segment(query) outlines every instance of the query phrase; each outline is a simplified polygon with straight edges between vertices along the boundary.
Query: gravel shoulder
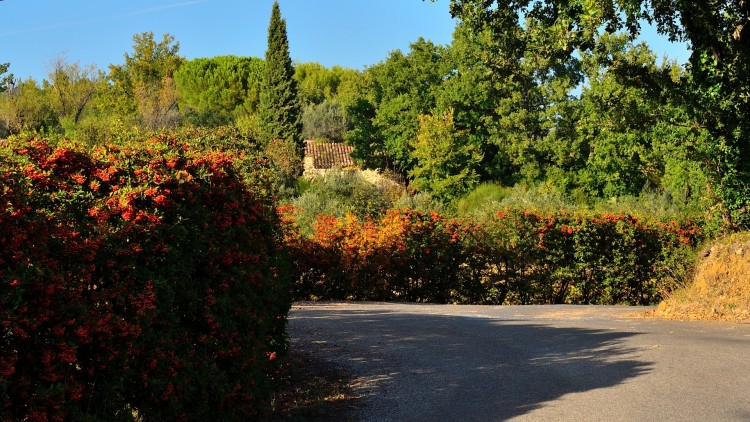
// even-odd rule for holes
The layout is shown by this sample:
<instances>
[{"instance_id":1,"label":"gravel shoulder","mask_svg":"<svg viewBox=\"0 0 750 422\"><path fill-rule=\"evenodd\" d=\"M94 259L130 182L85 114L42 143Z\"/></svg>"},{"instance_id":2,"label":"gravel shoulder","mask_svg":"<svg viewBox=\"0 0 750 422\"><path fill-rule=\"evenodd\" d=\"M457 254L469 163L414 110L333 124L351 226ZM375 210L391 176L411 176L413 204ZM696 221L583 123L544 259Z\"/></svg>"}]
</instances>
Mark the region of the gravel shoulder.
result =
<instances>
[{"instance_id":1,"label":"gravel shoulder","mask_svg":"<svg viewBox=\"0 0 750 422\"><path fill-rule=\"evenodd\" d=\"M596 420L619 421L646 420L750 420L750 325L669 321L633 317L652 308L584 306L490 306L361 303L298 303L290 313L289 329L291 345L347 374L352 396L359 398L348 403L348 420L384 421L397 420L484 420Z\"/></svg>"}]
</instances>

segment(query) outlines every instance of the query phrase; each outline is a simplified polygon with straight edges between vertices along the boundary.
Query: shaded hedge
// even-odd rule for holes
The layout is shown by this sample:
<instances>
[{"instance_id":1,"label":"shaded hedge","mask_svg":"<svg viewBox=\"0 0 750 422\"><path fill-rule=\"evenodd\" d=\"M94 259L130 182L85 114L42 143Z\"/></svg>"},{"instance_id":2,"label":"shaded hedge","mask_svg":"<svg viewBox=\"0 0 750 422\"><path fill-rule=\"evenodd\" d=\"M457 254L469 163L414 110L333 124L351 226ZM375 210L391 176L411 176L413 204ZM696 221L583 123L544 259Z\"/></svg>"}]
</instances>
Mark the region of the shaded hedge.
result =
<instances>
[{"instance_id":1,"label":"shaded hedge","mask_svg":"<svg viewBox=\"0 0 750 422\"><path fill-rule=\"evenodd\" d=\"M287 241L295 261L296 299L400 300L423 302L497 304L654 304L683 281L692 263L691 255L696 242L697 228L691 224L664 224L640 220L632 216L607 214L585 216L561 213L546 216L515 210L506 210L480 222L448 219L440 215L409 210L390 210L380 221L360 220L352 216L342 219L324 215L318 215L311 237L302 236L295 229L294 220L299 211L287 206L283 210L287 224Z\"/></svg>"},{"instance_id":2,"label":"shaded hedge","mask_svg":"<svg viewBox=\"0 0 750 422\"><path fill-rule=\"evenodd\" d=\"M51 146L40 140L12 140L0 145L0 322L3 331L0 346L0 420L133 420L134 414L145 420L211 419L226 420L245 419L263 413L271 390L269 375L275 370L275 356L285 348L285 321L291 298L279 251L281 247L277 216L268 187L267 163L251 156L241 157L224 152L200 152L178 139L162 136L124 146L101 147L87 152L73 145Z\"/></svg>"}]
</instances>

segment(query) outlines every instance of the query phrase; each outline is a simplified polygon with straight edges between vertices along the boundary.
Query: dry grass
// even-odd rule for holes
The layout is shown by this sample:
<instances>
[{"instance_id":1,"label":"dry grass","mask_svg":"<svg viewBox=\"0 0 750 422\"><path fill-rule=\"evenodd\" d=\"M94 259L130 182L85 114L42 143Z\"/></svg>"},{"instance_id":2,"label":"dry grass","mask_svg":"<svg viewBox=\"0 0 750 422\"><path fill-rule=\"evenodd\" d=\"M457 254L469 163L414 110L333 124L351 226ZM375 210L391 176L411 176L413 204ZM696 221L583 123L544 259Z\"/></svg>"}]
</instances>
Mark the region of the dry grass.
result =
<instances>
[{"instance_id":1,"label":"dry grass","mask_svg":"<svg viewBox=\"0 0 750 422\"><path fill-rule=\"evenodd\" d=\"M698 264L692 284L674 292L667 300L663 301L653 313L652 316L673 319L708 320L726 321L750 323L750 232L744 232L719 240L703 251L701 260Z\"/></svg>"}]
</instances>

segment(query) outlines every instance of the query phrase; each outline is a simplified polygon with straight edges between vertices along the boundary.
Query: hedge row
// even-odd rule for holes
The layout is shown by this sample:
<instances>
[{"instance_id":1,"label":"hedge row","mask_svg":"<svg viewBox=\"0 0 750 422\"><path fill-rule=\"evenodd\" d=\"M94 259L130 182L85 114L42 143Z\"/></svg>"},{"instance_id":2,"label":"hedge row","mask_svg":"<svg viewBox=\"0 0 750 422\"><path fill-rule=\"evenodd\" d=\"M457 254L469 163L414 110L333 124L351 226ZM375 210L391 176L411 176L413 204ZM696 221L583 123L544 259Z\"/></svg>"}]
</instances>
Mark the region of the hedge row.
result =
<instances>
[{"instance_id":1,"label":"hedge row","mask_svg":"<svg viewBox=\"0 0 750 422\"><path fill-rule=\"evenodd\" d=\"M128 146L97 148L89 153L73 145L51 146L39 140L14 140L0 144L0 350L0 420L181 420L242 420L261 414L271 391L269 376L275 369L274 357L285 347L285 322L291 299L278 252L281 247L278 216L267 193L263 175L254 186L248 171L238 171L238 166L256 168L261 176L267 164L249 157L239 158L220 152L198 152L178 140L162 136Z\"/></svg>"},{"instance_id":2,"label":"hedge row","mask_svg":"<svg viewBox=\"0 0 750 422\"><path fill-rule=\"evenodd\" d=\"M627 215L574 215L562 213L545 216L507 209L480 223L462 220L451 220L439 215L406 210L390 210L381 221L361 221L351 216L343 219L319 214L311 237L300 236L294 228L295 208L282 208L287 224L287 242L295 259L296 299L402 300L422 302L496 304L654 304L676 286L689 269L697 232L693 225L648 223Z\"/></svg>"}]
</instances>

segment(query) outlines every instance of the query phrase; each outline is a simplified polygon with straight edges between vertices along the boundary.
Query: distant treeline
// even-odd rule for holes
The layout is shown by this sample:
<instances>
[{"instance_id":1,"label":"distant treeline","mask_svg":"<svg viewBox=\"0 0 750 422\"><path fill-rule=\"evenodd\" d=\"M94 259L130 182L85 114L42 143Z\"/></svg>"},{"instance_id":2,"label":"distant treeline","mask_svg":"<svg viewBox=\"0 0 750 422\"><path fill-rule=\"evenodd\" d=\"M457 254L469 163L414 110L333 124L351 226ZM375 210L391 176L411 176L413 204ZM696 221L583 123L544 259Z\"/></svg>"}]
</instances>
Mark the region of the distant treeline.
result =
<instances>
[{"instance_id":1,"label":"distant treeline","mask_svg":"<svg viewBox=\"0 0 750 422\"><path fill-rule=\"evenodd\" d=\"M482 184L544 186L585 207L606 200L657 193L676 207L727 228L746 228L750 169L748 63L747 7L733 0L721 13L693 5L648 8L650 2L589 2L577 8L557 1L491 2L453 0L450 8L458 22L450 45L441 46L420 38L405 52L397 50L364 71L296 62L294 68L306 138L347 142L355 147L354 157L366 168L388 169L406 179L413 191L423 192L446 204L465 196ZM87 142L126 136L128 132L188 125L207 127L234 125L249 134L257 136L262 58L225 56L187 60L179 55L179 44L168 33L157 43L152 33L136 34L132 52L125 54L125 63L110 65L107 72L56 59L46 81L19 81L7 76L0 102L0 136L29 131L72 137ZM663 34L692 43L692 58L683 65L661 59L645 44L634 41L642 22L655 21ZM679 13L690 13L698 23L681 23Z\"/></svg>"}]
</instances>

